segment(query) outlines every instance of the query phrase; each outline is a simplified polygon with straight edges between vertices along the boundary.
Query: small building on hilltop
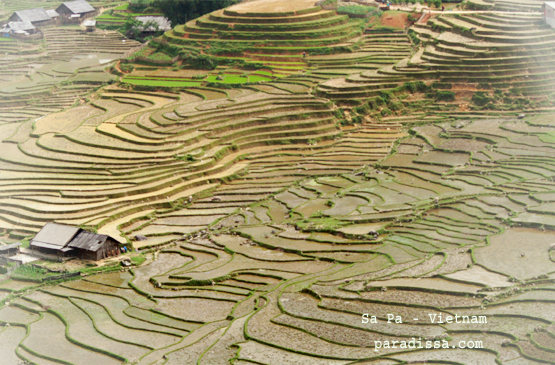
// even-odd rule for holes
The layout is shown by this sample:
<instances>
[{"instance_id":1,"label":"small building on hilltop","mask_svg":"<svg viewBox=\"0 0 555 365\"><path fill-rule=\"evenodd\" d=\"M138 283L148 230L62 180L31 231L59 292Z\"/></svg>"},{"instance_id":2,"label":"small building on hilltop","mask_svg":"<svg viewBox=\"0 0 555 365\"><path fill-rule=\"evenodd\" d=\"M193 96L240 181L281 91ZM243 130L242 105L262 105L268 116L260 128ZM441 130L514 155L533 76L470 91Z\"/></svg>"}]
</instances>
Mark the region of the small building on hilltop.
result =
<instances>
[{"instance_id":1,"label":"small building on hilltop","mask_svg":"<svg viewBox=\"0 0 555 365\"><path fill-rule=\"evenodd\" d=\"M545 2L543 6L543 16L544 20L547 24L553 28L555 28L555 2Z\"/></svg>"},{"instance_id":2,"label":"small building on hilltop","mask_svg":"<svg viewBox=\"0 0 555 365\"><path fill-rule=\"evenodd\" d=\"M107 257L120 255L119 243L111 237L106 235L102 235L87 231L80 228L56 223L47 223L30 242L30 249L40 253L61 256L74 256L85 259L98 261Z\"/></svg>"},{"instance_id":3,"label":"small building on hilltop","mask_svg":"<svg viewBox=\"0 0 555 365\"><path fill-rule=\"evenodd\" d=\"M35 8L31 9L16 11L12 14L8 20L11 22L25 22L30 23L36 26L41 25L49 24L52 19L49 15L44 8Z\"/></svg>"},{"instance_id":4,"label":"small building on hilltop","mask_svg":"<svg viewBox=\"0 0 555 365\"><path fill-rule=\"evenodd\" d=\"M66 2L62 3L55 11L60 14L60 16L67 18L86 18L92 16L96 14L95 8L90 5L87 1L83 0L75 0L77 1Z\"/></svg>"}]
</instances>

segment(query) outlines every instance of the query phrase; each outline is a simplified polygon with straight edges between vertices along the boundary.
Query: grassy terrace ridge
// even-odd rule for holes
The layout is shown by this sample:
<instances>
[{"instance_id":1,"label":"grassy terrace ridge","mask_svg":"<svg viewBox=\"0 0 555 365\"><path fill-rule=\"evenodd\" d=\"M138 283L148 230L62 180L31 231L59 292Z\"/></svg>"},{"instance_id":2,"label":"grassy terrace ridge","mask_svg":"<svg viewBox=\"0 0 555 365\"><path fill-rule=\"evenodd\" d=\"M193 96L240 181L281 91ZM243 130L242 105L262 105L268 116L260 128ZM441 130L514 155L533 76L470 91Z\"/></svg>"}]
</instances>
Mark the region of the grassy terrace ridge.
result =
<instances>
[{"instance_id":1,"label":"grassy terrace ridge","mask_svg":"<svg viewBox=\"0 0 555 365\"><path fill-rule=\"evenodd\" d=\"M46 222L66 223L113 236L130 249L131 268L122 268L117 257L98 263L76 259L63 263L45 260L18 267L0 264L0 363L177 365L182 364L386 365L399 364L555 364L555 157L555 76L551 68L555 38L537 11L540 1L470 0L449 11L435 11L414 25L420 14L398 11L375 12L362 19L337 14L333 0L317 5L315 0L255 0L223 9L180 25L144 46L110 31L98 30L90 34L73 27L47 27L44 42L0 41L0 90L0 246L22 240L24 248ZM8 0L0 4L2 12L60 3L48 0L15 2ZM114 15L127 12L127 4L98 1L92 5L114 7ZM457 11L461 9L513 9L513 13ZM419 338L424 350L407 344ZM444 320L456 314L461 322Z\"/></svg>"},{"instance_id":2,"label":"grassy terrace ridge","mask_svg":"<svg viewBox=\"0 0 555 365\"><path fill-rule=\"evenodd\" d=\"M361 20L354 20L345 15L338 15L334 10L323 10L319 7L305 8L287 12L272 11L264 12L248 12L236 11L232 8L219 10L190 21L186 24L177 26L172 30L165 33L159 44L175 53L180 53L185 59L190 57L190 62L197 62L200 53L212 56L241 57L245 62L260 62L264 64L277 53L286 51L299 56L307 52L322 52L319 48L323 46L331 48L337 45L348 47L346 43L361 35L363 27ZM257 3L256 7L266 8L263 1ZM268 9L280 9L274 7L268 3ZM301 6L305 2L300 2L294 6ZM242 5L236 5L239 9L243 9ZM264 51L268 47L268 54Z\"/></svg>"}]
</instances>

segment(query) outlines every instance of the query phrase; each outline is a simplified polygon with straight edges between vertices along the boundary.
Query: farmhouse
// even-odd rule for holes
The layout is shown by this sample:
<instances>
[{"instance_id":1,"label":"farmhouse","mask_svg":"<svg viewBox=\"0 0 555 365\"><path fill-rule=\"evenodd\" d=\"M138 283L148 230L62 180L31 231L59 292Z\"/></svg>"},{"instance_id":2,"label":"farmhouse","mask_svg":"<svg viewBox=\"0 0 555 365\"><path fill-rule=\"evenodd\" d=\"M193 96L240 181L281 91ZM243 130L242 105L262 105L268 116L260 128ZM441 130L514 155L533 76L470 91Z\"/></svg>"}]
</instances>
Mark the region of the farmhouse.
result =
<instances>
[{"instance_id":1,"label":"farmhouse","mask_svg":"<svg viewBox=\"0 0 555 365\"><path fill-rule=\"evenodd\" d=\"M160 31L167 31L172 30L171 21L165 17L159 16L139 16L135 18L135 19L141 22L145 25L148 23L157 25L152 25L143 31L146 33L150 33Z\"/></svg>"},{"instance_id":2,"label":"farmhouse","mask_svg":"<svg viewBox=\"0 0 555 365\"><path fill-rule=\"evenodd\" d=\"M0 256L7 257L13 256L18 254L20 250L21 242L16 242L18 243L15 243L3 246L0 246Z\"/></svg>"},{"instance_id":3,"label":"farmhouse","mask_svg":"<svg viewBox=\"0 0 555 365\"><path fill-rule=\"evenodd\" d=\"M52 20L56 20L59 19L60 15L55 11L57 10L51 9L47 9L46 12L50 17Z\"/></svg>"},{"instance_id":4,"label":"farmhouse","mask_svg":"<svg viewBox=\"0 0 555 365\"><path fill-rule=\"evenodd\" d=\"M119 243L115 240L107 235L103 235L81 230L67 246L74 249L74 254L80 258L97 261L107 257L119 255Z\"/></svg>"},{"instance_id":5,"label":"farmhouse","mask_svg":"<svg viewBox=\"0 0 555 365\"><path fill-rule=\"evenodd\" d=\"M22 36L26 36L32 34L39 33L38 29L32 24L26 21L18 21L16 22L10 22L3 27L0 31L0 33L3 37Z\"/></svg>"},{"instance_id":6,"label":"farmhouse","mask_svg":"<svg viewBox=\"0 0 555 365\"><path fill-rule=\"evenodd\" d=\"M83 25L88 32L93 32L96 28L96 20L88 20L84 21L82 25Z\"/></svg>"},{"instance_id":7,"label":"farmhouse","mask_svg":"<svg viewBox=\"0 0 555 365\"><path fill-rule=\"evenodd\" d=\"M30 9L18 11L15 11L9 19L10 22L26 22L30 23L34 25L43 25L51 21L52 18L50 16L44 8L33 8L35 9Z\"/></svg>"},{"instance_id":8,"label":"farmhouse","mask_svg":"<svg viewBox=\"0 0 555 365\"><path fill-rule=\"evenodd\" d=\"M69 226L55 223L47 223L35 237L30 241L30 249L37 252L59 256L76 256L80 258L92 260L100 260L107 257L119 255L119 243L111 237L86 231L78 227Z\"/></svg>"},{"instance_id":9,"label":"farmhouse","mask_svg":"<svg viewBox=\"0 0 555 365\"><path fill-rule=\"evenodd\" d=\"M553 28L555 28L555 2L545 2L543 6L543 13L544 21Z\"/></svg>"},{"instance_id":10,"label":"farmhouse","mask_svg":"<svg viewBox=\"0 0 555 365\"><path fill-rule=\"evenodd\" d=\"M87 1L83 0L75 0L77 1L66 2L62 3L56 10L60 15L69 18L82 18L94 15L95 14L95 10Z\"/></svg>"}]
</instances>

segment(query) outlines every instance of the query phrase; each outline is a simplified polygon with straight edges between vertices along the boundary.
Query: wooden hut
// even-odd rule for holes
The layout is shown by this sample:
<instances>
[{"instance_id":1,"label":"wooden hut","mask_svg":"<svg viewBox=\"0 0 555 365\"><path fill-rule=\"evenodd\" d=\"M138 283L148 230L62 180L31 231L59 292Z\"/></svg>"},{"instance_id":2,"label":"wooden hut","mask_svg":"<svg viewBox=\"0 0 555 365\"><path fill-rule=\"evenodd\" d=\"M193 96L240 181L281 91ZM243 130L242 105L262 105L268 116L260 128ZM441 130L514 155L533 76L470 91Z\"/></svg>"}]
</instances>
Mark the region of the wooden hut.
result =
<instances>
[{"instance_id":1,"label":"wooden hut","mask_svg":"<svg viewBox=\"0 0 555 365\"><path fill-rule=\"evenodd\" d=\"M35 26L41 25L50 24L52 19L49 15L44 8L35 8L31 9L16 11L10 16L9 21L12 22L27 22L32 24Z\"/></svg>"},{"instance_id":2,"label":"wooden hut","mask_svg":"<svg viewBox=\"0 0 555 365\"><path fill-rule=\"evenodd\" d=\"M75 250L74 254L79 258L97 261L108 257L120 255L119 244L116 240L109 236L81 230L67 246Z\"/></svg>"},{"instance_id":3,"label":"wooden hut","mask_svg":"<svg viewBox=\"0 0 555 365\"><path fill-rule=\"evenodd\" d=\"M39 33L39 30L32 24L29 22L16 21L18 22L10 22L3 27L0 31L1 37L19 37L17 36L24 37L33 34Z\"/></svg>"},{"instance_id":4,"label":"wooden hut","mask_svg":"<svg viewBox=\"0 0 555 365\"><path fill-rule=\"evenodd\" d=\"M5 257L9 257L17 255L20 251L21 242L17 242L8 245L0 246L0 256Z\"/></svg>"},{"instance_id":5,"label":"wooden hut","mask_svg":"<svg viewBox=\"0 0 555 365\"><path fill-rule=\"evenodd\" d=\"M77 1L66 2L62 3L55 11L61 16L67 18L84 18L92 16L96 14L96 10L85 0L75 0Z\"/></svg>"}]
</instances>

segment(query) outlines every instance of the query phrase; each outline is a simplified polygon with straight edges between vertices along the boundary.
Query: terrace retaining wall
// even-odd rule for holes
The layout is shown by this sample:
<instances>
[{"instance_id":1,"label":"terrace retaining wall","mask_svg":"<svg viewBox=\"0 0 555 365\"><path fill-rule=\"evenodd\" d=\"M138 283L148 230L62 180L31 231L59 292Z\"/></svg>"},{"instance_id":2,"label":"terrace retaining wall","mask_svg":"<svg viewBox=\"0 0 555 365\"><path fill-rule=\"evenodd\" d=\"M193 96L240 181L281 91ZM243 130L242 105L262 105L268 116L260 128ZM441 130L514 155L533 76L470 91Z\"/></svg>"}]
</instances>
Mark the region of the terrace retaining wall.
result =
<instances>
[{"instance_id":1,"label":"terrace retaining wall","mask_svg":"<svg viewBox=\"0 0 555 365\"><path fill-rule=\"evenodd\" d=\"M147 57L136 57L133 59L122 59L121 62L124 63L143 63L161 65L171 65L178 61L180 57L178 56L177 56L170 60L154 60Z\"/></svg>"}]
</instances>

